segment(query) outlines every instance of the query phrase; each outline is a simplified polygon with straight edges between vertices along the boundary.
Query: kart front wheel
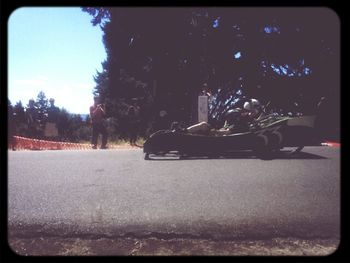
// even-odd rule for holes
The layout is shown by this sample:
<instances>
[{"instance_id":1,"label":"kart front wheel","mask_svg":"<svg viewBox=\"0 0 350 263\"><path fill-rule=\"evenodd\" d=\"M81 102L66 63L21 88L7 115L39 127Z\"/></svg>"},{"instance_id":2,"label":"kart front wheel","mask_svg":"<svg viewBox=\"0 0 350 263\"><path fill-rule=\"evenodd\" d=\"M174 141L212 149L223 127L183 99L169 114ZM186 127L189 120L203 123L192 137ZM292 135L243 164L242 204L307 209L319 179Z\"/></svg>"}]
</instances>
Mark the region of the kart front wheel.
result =
<instances>
[{"instance_id":1,"label":"kart front wheel","mask_svg":"<svg viewBox=\"0 0 350 263\"><path fill-rule=\"evenodd\" d=\"M144 160L150 160L149 153L145 153L144 158Z\"/></svg>"}]
</instances>

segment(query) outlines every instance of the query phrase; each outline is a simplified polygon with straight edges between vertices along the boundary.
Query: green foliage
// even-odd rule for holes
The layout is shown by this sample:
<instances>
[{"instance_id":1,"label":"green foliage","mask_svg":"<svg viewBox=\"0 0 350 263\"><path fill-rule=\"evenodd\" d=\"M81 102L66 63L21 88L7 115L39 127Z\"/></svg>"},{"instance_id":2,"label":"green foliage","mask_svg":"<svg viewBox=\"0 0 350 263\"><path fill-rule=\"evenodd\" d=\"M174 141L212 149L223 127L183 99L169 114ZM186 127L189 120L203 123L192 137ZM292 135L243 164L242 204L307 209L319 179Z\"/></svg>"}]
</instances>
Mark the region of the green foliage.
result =
<instances>
[{"instance_id":1,"label":"green foliage","mask_svg":"<svg viewBox=\"0 0 350 263\"><path fill-rule=\"evenodd\" d=\"M88 13L93 16L93 20L92 18L91 23L95 26L98 24L102 24L107 20L109 20L110 15L108 9L104 8L97 8L89 7L86 7L82 8L83 11Z\"/></svg>"},{"instance_id":2,"label":"green foliage","mask_svg":"<svg viewBox=\"0 0 350 263\"><path fill-rule=\"evenodd\" d=\"M333 105L339 105L339 24L327 9L259 8L201 8L197 7L175 8L159 7L155 8L87 7L81 10L91 15L93 26L99 25L103 31L103 41L107 54L107 59L102 62L102 70L94 75L96 85L92 94L100 96L106 105L107 117L106 123L110 138L114 140L129 138L127 108L136 103L140 108L138 135L145 136L162 123L168 124L172 121L179 121L188 124L196 122L197 98L203 83L207 83L213 95L210 104L210 113L211 121L219 123L224 112L230 107L239 106L246 97L256 97L264 104L269 102L271 108L288 112L312 113L321 96L328 98L329 115L336 117L328 120L339 127L339 109ZM63 109L60 113L58 127L61 138L68 141L86 140L89 136L90 126L89 119L85 122ZM35 105L40 123L45 123L47 111L47 100L44 93L40 92L37 97ZM18 132L25 134L24 108L20 102L13 107L16 118ZM168 112L166 120L160 120L159 115L160 109Z\"/></svg>"},{"instance_id":3,"label":"green foliage","mask_svg":"<svg viewBox=\"0 0 350 263\"><path fill-rule=\"evenodd\" d=\"M29 106L29 102L25 108L24 108L21 101L17 102L14 107L9 100L8 104L9 120L9 126L13 127L12 133L17 136L32 137L40 139L48 139L43 136L43 132L47 118L48 101L46 98L45 93L41 91L38 95L34 105L34 109L37 114L35 114L36 118L34 121L38 121L39 125L36 129L36 134L29 130L29 126L26 117L26 111ZM70 114L65 108L61 108L58 114L57 126L59 134L59 140L63 141L72 142L89 141L91 136L90 118L88 117L84 122L79 114Z\"/></svg>"},{"instance_id":4,"label":"green foliage","mask_svg":"<svg viewBox=\"0 0 350 263\"><path fill-rule=\"evenodd\" d=\"M84 141L90 141L91 136L92 132L91 126L89 125L84 124L80 126L79 126L74 134L77 142Z\"/></svg>"},{"instance_id":5,"label":"green foliage","mask_svg":"<svg viewBox=\"0 0 350 263\"><path fill-rule=\"evenodd\" d=\"M220 115L216 110L224 110L228 107L238 105L247 97L256 97L263 103L269 102L272 108L309 114L322 96L329 97L336 106L339 102L339 90L334 97L334 83L339 83L339 54L336 53L339 47L339 26L335 15L326 9L260 8L96 8L82 9L92 15L92 25L100 25L104 33L103 41L107 52L107 59L103 64L103 71L96 74L96 92L105 98L111 110L110 115L122 121L124 103L130 104L130 98L139 97L139 105L145 114L141 119L145 131L151 122L157 122L157 115L162 108L171 113L170 119L187 123L195 121L193 114L196 110L196 98L203 82L207 82L215 98L211 102L213 120ZM340 115L332 108L333 115ZM226 101L232 101L223 106Z\"/></svg>"},{"instance_id":6,"label":"green foliage","mask_svg":"<svg viewBox=\"0 0 350 263\"><path fill-rule=\"evenodd\" d=\"M120 135L120 124L117 118L111 117L106 119L106 123L105 123L108 135L109 135L109 140L113 140L115 141L119 139Z\"/></svg>"},{"instance_id":7,"label":"green foliage","mask_svg":"<svg viewBox=\"0 0 350 263\"><path fill-rule=\"evenodd\" d=\"M66 109L62 108L59 114L57 126L62 141L79 142L77 141L83 140L87 140L89 136L90 135L87 135L89 128L85 127L87 126L86 122L84 122L79 114L70 114Z\"/></svg>"},{"instance_id":8,"label":"green foliage","mask_svg":"<svg viewBox=\"0 0 350 263\"><path fill-rule=\"evenodd\" d=\"M25 121L25 113L24 108L21 101L17 102L13 108L14 118L16 123L24 123Z\"/></svg>"},{"instance_id":9,"label":"green foliage","mask_svg":"<svg viewBox=\"0 0 350 263\"><path fill-rule=\"evenodd\" d=\"M47 116L48 103L48 99L46 97L45 93L42 91L40 91L35 102L35 107L37 111L39 124L43 126L45 124Z\"/></svg>"}]
</instances>

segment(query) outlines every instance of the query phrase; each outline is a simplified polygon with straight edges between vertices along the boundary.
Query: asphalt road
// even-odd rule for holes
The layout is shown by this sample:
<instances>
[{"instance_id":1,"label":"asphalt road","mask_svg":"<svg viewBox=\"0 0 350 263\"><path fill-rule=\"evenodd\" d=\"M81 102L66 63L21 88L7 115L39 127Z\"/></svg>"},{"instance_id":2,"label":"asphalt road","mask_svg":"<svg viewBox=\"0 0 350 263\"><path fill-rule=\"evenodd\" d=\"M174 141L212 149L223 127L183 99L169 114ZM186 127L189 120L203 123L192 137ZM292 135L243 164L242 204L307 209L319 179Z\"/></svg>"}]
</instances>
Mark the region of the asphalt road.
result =
<instances>
[{"instance_id":1,"label":"asphalt road","mask_svg":"<svg viewBox=\"0 0 350 263\"><path fill-rule=\"evenodd\" d=\"M262 160L245 153L225 158L189 158L181 161L174 157L145 161L141 149L70 151L30 151L8 152L8 217L10 238L38 238L43 236L58 238L151 238L166 239L177 238L184 239L189 238L215 240L255 240L283 238L340 240L340 149L325 147L306 147L302 153L293 157L284 153L271 160Z\"/></svg>"}]
</instances>

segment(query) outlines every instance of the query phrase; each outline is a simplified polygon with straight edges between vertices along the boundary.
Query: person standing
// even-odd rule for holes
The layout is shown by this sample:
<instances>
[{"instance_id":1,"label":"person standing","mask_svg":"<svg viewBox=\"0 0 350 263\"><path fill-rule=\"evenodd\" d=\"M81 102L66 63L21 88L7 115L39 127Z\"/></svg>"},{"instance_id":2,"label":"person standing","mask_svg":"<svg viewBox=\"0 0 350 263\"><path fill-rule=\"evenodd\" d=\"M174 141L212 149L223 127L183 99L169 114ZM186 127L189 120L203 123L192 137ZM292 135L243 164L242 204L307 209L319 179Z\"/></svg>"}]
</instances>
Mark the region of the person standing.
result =
<instances>
[{"instance_id":1,"label":"person standing","mask_svg":"<svg viewBox=\"0 0 350 263\"><path fill-rule=\"evenodd\" d=\"M202 89L199 95L210 97L212 95L209 88L207 83L204 83L202 87Z\"/></svg>"},{"instance_id":2,"label":"person standing","mask_svg":"<svg viewBox=\"0 0 350 263\"><path fill-rule=\"evenodd\" d=\"M198 122L208 122L209 100L209 96L210 98L211 94L209 90L208 85L207 83L204 83L202 87L202 89L198 96Z\"/></svg>"},{"instance_id":3,"label":"person standing","mask_svg":"<svg viewBox=\"0 0 350 263\"><path fill-rule=\"evenodd\" d=\"M102 137L101 149L107 149L107 130L105 126L103 121L106 114L104 104L100 104L100 97L94 97L94 103L90 108L90 116L92 127L92 148L97 150L97 145L98 137L101 133Z\"/></svg>"},{"instance_id":4,"label":"person standing","mask_svg":"<svg viewBox=\"0 0 350 263\"><path fill-rule=\"evenodd\" d=\"M234 132L244 132L249 130L251 123L262 118L264 115L263 109L260 103L257 99L250 99L244 103L243 109L238 108L230 110L226 113L227 117L224 126L218 130L212 129L212 126L207 122L202 121L185 129L186 132L191 133L207 134L209 133L219 135L224 135L230 134Z\"/></svg>"},{"instance_id":5,"label":"person standing","mask_svg":"<svg viewBox=\"0 0 350 263\"><path fill-rule=\"evenodd\" d=\"M136 144L138 129L138 108L133 105L131 105L128 109L127 116L128 114L128 122L129 138L129 142L131 146L137 146Z\"/></svg>"},{"instance_id":6,"label":"person standing","mask_svg":"<svg viewBox=\"0 0 350 263\"><path fill-rule=\"evenodd\" d=\"M251 98L251 99L245 102L243 107L248 113L248 117L250 121L258 120L262 118L264 115L264 113L263 108L261 104L257 99Z\"/></svg>"}]
</instances>

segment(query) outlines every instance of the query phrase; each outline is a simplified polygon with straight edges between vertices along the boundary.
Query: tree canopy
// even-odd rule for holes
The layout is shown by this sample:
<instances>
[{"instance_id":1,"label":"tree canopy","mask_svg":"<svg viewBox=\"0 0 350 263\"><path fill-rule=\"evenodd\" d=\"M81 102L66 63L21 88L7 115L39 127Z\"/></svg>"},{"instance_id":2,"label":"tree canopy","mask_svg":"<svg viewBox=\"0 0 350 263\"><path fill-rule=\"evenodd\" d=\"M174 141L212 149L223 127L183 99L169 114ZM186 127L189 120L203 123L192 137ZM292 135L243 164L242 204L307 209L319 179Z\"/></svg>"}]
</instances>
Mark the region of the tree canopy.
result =
<instances>
[{"instance_id":1,"label":"tree canopy","mask_svg":"<svg viewBox=\"0 0 350 263\"><path fill-rule=\"evenodd\" d=\"M288 114L315 114L317 102L323 97L322 117L329 136L339 140L340 117L340 23L335 12L326 8L251 8L231 7L225 8L207 7L86 7L81 10L90 14L92 26L100 26L103 32L103 41L107 54L106 60L102 62L102 70L94 76L96 85L93 91L94 95L99 95L106 105L108 118L107 127L111 139L127 138L129 134L127 113L129 106L137 104L140 109L138 119L140 126L139 135L146 136L154 129L169 128L170 121L177 121L188 125L197 122L197 97L202 88L203 83L207 83L212 95L209 101L209 122L216 127L223 123L223 114L232 107L241 107L245 99L253 97L269 105L269 109ZM57 123L61 140L72 141L89 140L91 129L88 119L83 121L80 115L72 115L62 107ZM8 107L11 119L16 124L14 134L30 137L26 117L26 113L29 106L23 107L21 100L13 106L9 100ZM40 91L35 102L35 109L41 130L47 118L48 101L44 93ZM39 130L35 137L42 137Z\"/></svg>"},{"instance_id":2,"label":"tree canopy","mask_svg":"<svg viewBox=\"0 0 350 263\"><path fill-rule=\"evenodd\" d=\"M287 112L308 114L312 112L321 97L326 97L331 105L338 105L340 84L339 79L339 34L340 26L337 16L332 10L325 8L230 8L150 7L113 7L109 8L82 8L92 16L92 24L101 26L104 33L103 40L108 57L102 64L103 70L95 76L96 84L95 93L101 95L106 102L111 116L121 119L132 98L137 98L144 114L143 119L145 123L152 121L161 109L166 109L171 119L188 123L195 122L194 114L196 105L196 97L204 82L208 83L212 93L210 117L213 122L220 121L219 113L232 106L239 105L245 97L255 97L273 107ZM339 112L330 106L331 115L339 116Z\"/></svg>"}]
</instances>

